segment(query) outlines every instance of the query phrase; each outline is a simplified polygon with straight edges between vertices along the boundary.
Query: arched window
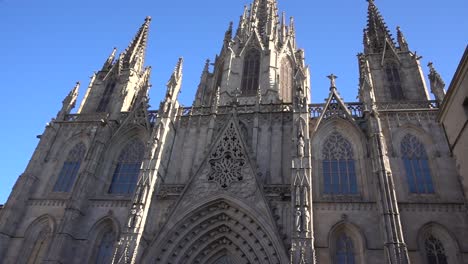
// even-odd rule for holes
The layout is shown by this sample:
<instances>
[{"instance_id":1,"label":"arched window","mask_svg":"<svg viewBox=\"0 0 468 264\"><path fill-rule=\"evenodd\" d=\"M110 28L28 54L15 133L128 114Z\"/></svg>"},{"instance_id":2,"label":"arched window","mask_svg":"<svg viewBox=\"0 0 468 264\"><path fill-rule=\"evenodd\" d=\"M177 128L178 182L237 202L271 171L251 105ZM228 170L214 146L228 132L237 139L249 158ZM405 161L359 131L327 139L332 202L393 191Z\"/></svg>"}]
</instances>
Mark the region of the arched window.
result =
<instances>
[{"instance_id":1,"label":"arched window","mask_svg":"<svg viewBox=\"0 0 468 264\"><path fill-rule=\"evenodd\" d=\"M116 168L115 168L110 188L108 193L117 194L130 194L134 192L137 182L141 164L143 159L144 153L144 145L139 139L134 139L128 143L121 152L118 158Z\"/></svg>"},{"instance_id":2,"label":"arched window","mask_svg":"<svg viewBox=\"0 0 468 264\"><path fill-rule=\"evenodd\" d=\"M78 143L69 153L66 160L63 165L53 189L54 192L69 192L71 189L75 181L82 161L84 157L86 150L86 146L82 143Z\"/></svg>"},{"instance_id":3,"label":"arched window","mask_svg":"<svg viewBox=\"0 0 468 264\"><path fill-rule=\"evenodd\" d=\"M344 233L342 233L338 238L336 241L335 255L334 262L336 264L354 264L355 262L355 255L353 243L352 239Z\"/></svg>"},{"instance_id":4,"label":"arched window","mask_svg":"<svg viewBox=\"0 0 468 264\"><path fill-rule=\"evenodd\" d=\"M96 111L99 112L105 112L109 103L116 85L115 81L107 84L105 89L98 106Z\"/></svg>"},{"instance_id":5,"label":"arched window","mask_svg":"<svg viewBox=\"0 0 468 264\"><path fill-rule=\"evenodd\" d=\"M242 78L241 89L242 95L256 95L257 90L259 86L260 61L260 52L255 49L250 49L246 54L244 59L243 74Z\"/></svg>"},{"instance_id":6,"label":"arched window","mask_svg":"<svg viewBox=\"0 0 468 264\"><path fill-rule=\"evenodd\" d=\"M408 133L401 141L401 152L407 177L410 193L434 193L434 188L430 172L427 153L422 143L414 136Z\"/></svg>"},{"instance_id":7,"label":"arched window","mask_svg":"<svg viewBox=\"0 0 468 264\"><path fill-rule=\"evenodd\" d=\"M292 97L293 77L293 69L290 60L287 58L283 58L281 62L280 75L280 86L283 102L288 103L292 101Z\"/></svg>"},{"instance_id":8,"label":"arched window","mask_svg":"<svg viewBox=\"0 0 468 264\"><path fill-rule=\"evenodd\" d=\"M323 164L324 194L357 194L357 185L355 163L353 151L350 142L337 132L332 132L325 141L322 151L323 159L322 166Z\"/></svg>"},{"instance_id":9,"label":"arched window","mask_svg":"<svg viewBox=\"0 0 468 264\"><path fill-rule=\"evenodd\" d=\"M94 263L97 264L110 264L112 260L114 248L115 237L115 233L110 229L111 230L108 230L102 234L99 242L97 245L96 254Z\"/></svg>"},{"instance_id":10,"label":"arched window","mask_svg":"<svg viewBox=\"0 0 468 264\"><path fill-rule=\"evenodd\" d=\"M400 99L404 99L404 95L402 89L400 76L397 65L393 63L391 63L386 65L385 71L390 91L391 98L396 100Z\"/></svg>"},{"instance_id":11,"label":"arched window","mask_svg":"<svg viewBox=\"0 0 468 264\"><path fill-rule=\"evenodd\" d=\"M431 234L425 239L424 243L427 261L428 264L447 264L447 256L443 245L442 242Z\"/></svg>"},{"instance_id":12,"label":"arched window","mask_svg":"<svg viewBox=\"0 0 468 264\"><path fill-rule=\"evenodd\" d=\"M34 244L31 252L27 252L30 253L27 263L28 264L39 264L43 262L46 256L49 246L50 242L51 232L49 227L46 227L40 231Z\"/></svg>"}]
</instances>

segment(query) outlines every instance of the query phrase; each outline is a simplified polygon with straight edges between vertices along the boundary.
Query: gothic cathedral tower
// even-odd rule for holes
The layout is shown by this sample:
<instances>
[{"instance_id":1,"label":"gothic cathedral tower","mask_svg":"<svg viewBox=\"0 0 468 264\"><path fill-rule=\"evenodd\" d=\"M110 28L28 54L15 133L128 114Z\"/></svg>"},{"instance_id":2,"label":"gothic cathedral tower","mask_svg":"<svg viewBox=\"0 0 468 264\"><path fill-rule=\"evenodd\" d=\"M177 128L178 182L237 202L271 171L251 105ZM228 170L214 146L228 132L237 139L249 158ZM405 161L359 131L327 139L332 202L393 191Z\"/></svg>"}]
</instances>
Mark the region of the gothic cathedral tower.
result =
<instances>
[{"instance_id":1,"label":"gothic cathedral tower","mask_svg":"<svg viewBox=\"0 0 468 264\"><path fill-rule=\"evenodd\" d=\"M393 39L373 0L369 0L368 24L364 32L364 51L358 55L359 75L359 102L346 103L340 96L335 75L330 75L329 97L324 105L311 102L310 75L303 50L297 48L294 18L286 22L285 13L279 14L276 0L254 0L250 6L245 7L236 30L229 24L221 48L210 69L210 61L206 62L192 107L183 107L178 100L183 72L183 58L179 59L167 84L165 96L157 111L148 109L151 68L143 66L151 18L147 17L126 50L118 56L114 49L100 70L94 75L78 110L72 114L78 96L79 82L63 100L63 107L45 130L27 168L19 178L5 206L0 212L0 263L201 263L205 264L242 263L281 263L300 264L331 263L468 263L468 215L457 172L441 127L436 121L439 104L445 99L444 83L431 63L429 77L436 100L430 100L417 54L411 50L401 30L397 28L397 44Z\"/></svg>"}]
</instances>

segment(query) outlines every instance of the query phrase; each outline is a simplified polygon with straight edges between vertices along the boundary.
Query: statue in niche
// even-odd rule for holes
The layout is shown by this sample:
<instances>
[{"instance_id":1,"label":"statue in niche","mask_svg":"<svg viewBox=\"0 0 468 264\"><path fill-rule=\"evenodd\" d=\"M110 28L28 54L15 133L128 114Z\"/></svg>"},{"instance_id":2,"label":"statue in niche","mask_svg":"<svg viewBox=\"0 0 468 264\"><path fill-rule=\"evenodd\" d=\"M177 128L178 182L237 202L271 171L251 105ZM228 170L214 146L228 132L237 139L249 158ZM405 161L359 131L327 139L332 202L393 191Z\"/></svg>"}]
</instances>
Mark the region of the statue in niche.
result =
<instances>
[{"instance_id":1,"label":"statue in niche","mask_svg":"<svg viewBox=\"0 0 468 264\"><path fill-rule=\"evenodd\" d=\"M310 221L310 213L308 208L306 207L304 207L304 214L303 221L304 221L303 223L304 229L306 232L310 232L310 227L309 229Z\"/></svg>"},{"instance_id":2,"label":"statue in niche","mask_svg":"<svg viewBox=\"0 0 468 264\"><path fill-rule=\"evenodd\" d=\"M298 138L297 149L297 153L298 157L302 158L303 156L304 158L304 152L305 142L303 137L301 133Z\"/></svg>"},{"instance_id":3,"label":"statue in niche","mask_svg":"<svg viewBox=\"0 0 468 264\"><path fill-rule=\"evenodd\" d=\"M301 230L302 214L302 213L300 209L301 208L297 208L296 211L296 230L297 232L301 232L302 228Z\"/></svg>"}]
</instances>

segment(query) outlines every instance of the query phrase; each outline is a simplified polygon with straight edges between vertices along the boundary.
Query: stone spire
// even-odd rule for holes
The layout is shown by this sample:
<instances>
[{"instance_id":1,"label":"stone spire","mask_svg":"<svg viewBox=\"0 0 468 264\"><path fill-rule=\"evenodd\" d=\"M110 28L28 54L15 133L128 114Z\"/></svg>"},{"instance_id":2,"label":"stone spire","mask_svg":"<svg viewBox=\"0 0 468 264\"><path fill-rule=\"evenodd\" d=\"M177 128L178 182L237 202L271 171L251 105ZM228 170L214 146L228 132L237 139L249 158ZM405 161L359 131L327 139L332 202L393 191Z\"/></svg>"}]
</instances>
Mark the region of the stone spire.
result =
<instances>
[{"instance_id":1,"label":"stone spire","mask_svg":"<svg viewBox=\"0 0 468 264\"><path fill-rule=\"evenodd\" d=\"M148 36L149 29L149 25L151 21L151 17L145 17L145 21L140 28L132 41L127 48L121 55L119 59L121 61L123 69L133 68L134 70L141 71L143 68Z\"/></svg>"},{"instance_id":2,"label":"stone spire","mask_svg":"<svg viewBox=\"0 0 468 264\"><path fill-rule=\"evenodd\" d=\"M367 34L371 51L377 53L382 51L386 42L394 47L395 45L393 41L389 30L385 23L383 18L373 0L368 0L368 20L367 27L364 34Z\"/></svg>"},{"instance_id":3,"label":"stone spire","mask_svg":"<svg viewBox=\"0 0 468 264\"><path fill-rule=\"evenodd\" d=\"M400 50L403 51L409 51L409 49L408 44L404 35L399 26L397 26L397 38Z\"/></svg>"},{"instance_id":4,"label":"stone spire","mask_svg":"<svg viewBox=\"0 0 468 264\"><path fill-rule=\"evenodd\" d=\"M428 76L429 77L431 90L439 104L442 103L445 96L445 89L444 91L445 84L439 73L438 73L434 67L432 62L429 62L428 66L430 70L430 72Z\"/></svg>"}]
</instances>

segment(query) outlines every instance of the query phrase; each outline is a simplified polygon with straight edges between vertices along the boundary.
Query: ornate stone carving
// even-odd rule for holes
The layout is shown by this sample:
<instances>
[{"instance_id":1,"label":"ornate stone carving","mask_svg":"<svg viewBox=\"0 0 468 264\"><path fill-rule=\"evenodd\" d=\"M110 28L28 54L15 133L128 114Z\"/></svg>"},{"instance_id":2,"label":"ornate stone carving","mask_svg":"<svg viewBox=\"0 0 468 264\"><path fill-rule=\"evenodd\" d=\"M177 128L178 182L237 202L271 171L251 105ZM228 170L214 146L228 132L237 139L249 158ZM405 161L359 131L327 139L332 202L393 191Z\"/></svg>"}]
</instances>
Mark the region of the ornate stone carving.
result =
<instances>
[{"instance_id":1,"label":"ornate stone carving","mask_svg":"<svg viewBox=\"0 0 468 264\"><path fill-rule=\"evenodd\" d=\"M242 169L246 162L243 152L243 148L238 134L233 123L230 123L224 133L215 149L211 155L209 162L211 169L207 180L217 182L221 188L227 188L233 182L243 180Z\"/></svg>"}]
</instances>

